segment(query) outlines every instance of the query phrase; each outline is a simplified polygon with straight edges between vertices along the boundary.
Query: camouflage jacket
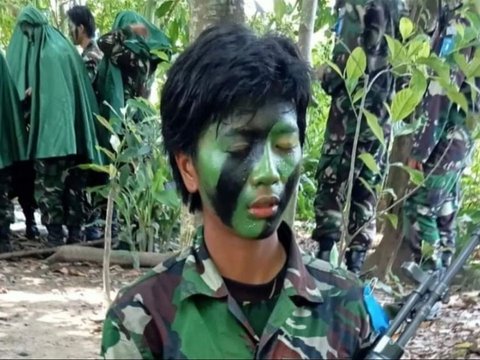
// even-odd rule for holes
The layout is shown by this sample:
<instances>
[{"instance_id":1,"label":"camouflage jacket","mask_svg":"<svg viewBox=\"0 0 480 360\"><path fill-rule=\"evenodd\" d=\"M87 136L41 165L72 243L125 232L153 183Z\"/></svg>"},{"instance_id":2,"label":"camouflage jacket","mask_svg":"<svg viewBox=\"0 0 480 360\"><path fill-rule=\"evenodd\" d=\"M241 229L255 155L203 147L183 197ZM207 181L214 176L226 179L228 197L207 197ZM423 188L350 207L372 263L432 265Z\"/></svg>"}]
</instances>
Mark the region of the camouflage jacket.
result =
<instances>
[{"instance_id":1,"label":"camouflage jacket","mask_svg":"<svg viewBox=\"0 0 480 360\"><path fill-rule=\"evenodd\" d=\"M88 75L92 83L95 81L97 73L97 69L100 62L103 56L103 54L94 40L91 40L87 46L83 51L81 55L86 67Z\"/></svg>"},{"instance_id":2,"label":"camouflage jacket","mask_svg":"<svg viewBox=\"0 0 480 360\"><path fill-rule=\"evenodd\" d=\"M153 81L157 63L153 63L149 60L136 55L133 51L129 50L123 43L133 36L133 31L128 27L119 29L114 30L100 37L98 43L101 50L110 61L121 70L123 85L124 83L124 91L125 101L137 97L149 98L150 93L150 88Z\"/></svg>"},{"instance_id":3,"label":"camouflage jacket","mask_svg":"<svg viewBox=\"0 0 480 360\"><path fill-rule=\"evenodd\" d=\"M405 3L401 0L337 0L337 23L335 27L336 39L331 61L343 72L351 52L357 47L362 47L366 55L367 63L366 72L371 80L375 79L365 99L365 109L376 115L377 119L384 128L384 134L387 139L390 132L387 112L384 103L389 101L393 90L393 75L389 72L381 72L389 67L388 58L388 45L384 35L388 35L394 38L398 36L398 22ZM333 98L329 117L327 123L326 139L323 152L329 154L341 153L342 144L346 141L353 140L357 122L354 107L359 111L360 100L352 105L346 89L344 79L329 66L323 74L321 81L323 89ZM376 139L366 123L362 120L361 141L371 141ZM354 93L363 88L363 79L361 78Z\"/></svg>"},{"instance_id":4,"label":"camouflage jacket","mask_svg":"<svg viewBox=\"0 0 480 360\"><path fill-rule=\"evenodd\" d=\"M131 286L121 291L107 313L103 329L101 355L105 358L144 358L171 359L200 358L207 359L220 358L269 359L294 358L329 359L355 358L373 343L375 336L363 298L363 288L346 273L334 269L327 263L301 253L287 225L282 223L278 231L283 244L289 248L286 276L276 304L261 337L256 335L235 299L231 297L223 279L210 258L203 239L203 230L198 232L193 246L183 253L160 264Z\"/></svg>"},{"instance_id":5,"label":"camouflage jacket","mask_svg":"<svg viewBox=\"0 0 480 360\"><path fill-rule=\"evenodd\" d=\"M447 171L459 171L463 169L472 149L473 143L470 130L467 125L466 113L450 101L444 90L437 81L432 81L422 104L422 111L420 117L422 124L421 128L415 134L413 138L411 157L418 161L424 163L424 167L427 172L443 173ZM451 54L444 54L442 49L446 48L444 39L455 33L455 25L463 20L457 18L452 20L446 28L434 50L438 55L450 63L452 81L466 96L470 111L474 114L478 114L480 108L479 97L472 101L470 86L464 81L465 77L458 67L450 60ZM462 54L467 62L472 59L475 49L473 48L463 49ZM480 78L476 78L475 82L480 86Z\"/></svg>"}]
</instances>

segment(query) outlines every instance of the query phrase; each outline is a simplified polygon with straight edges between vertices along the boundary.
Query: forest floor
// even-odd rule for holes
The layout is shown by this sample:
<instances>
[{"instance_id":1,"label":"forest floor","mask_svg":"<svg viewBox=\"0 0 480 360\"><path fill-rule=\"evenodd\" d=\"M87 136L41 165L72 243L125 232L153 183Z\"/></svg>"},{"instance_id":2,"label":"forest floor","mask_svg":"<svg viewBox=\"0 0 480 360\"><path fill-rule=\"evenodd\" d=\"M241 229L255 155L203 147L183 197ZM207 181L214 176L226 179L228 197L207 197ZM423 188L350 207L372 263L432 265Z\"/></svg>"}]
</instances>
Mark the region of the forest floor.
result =
<instances>
[{"instance_id":1,"label":"forest floor","mask_svg":"<svg viewBox=\"0 0 480 360\"><path fill-rule=\"evenodd\" d=\"M43 260L30 258L13 261L0 260L0 341L0 359L24 358L28 359L55 358L98 358L100 344L102 321L104 317L101 266L82 262L46 264ZM440 319L430 322L425 322L407 349L404 359L442 359L447 358L470 359L480 359L480 291L463 291L457 288L452 294L449 304L442 307ZM111 266L113 288L115 292L138 277L144 270L140 271ZM16 237L14 242L17 249L30 247L34 245L18 235L22 226L16 224ZM308 247L303 239L299 245Z\"/></svg>"}]
</instances>

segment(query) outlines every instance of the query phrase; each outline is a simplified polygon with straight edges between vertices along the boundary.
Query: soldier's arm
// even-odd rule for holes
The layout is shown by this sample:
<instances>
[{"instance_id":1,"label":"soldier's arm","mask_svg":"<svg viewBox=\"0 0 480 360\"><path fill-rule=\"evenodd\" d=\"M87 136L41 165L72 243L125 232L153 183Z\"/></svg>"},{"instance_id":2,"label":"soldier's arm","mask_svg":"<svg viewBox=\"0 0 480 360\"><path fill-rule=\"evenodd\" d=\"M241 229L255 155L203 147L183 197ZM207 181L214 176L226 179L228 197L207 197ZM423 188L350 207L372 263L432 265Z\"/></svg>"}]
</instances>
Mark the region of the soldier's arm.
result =
<instances>
[{"instance_id":1,"label":"soldier's arm","mask_svg":"<svg viewBox=\"0 0 480 360\"><path fill-rule=\"evenodd\" d=\"M143 327L147 324L142 324L142 321L134 317L134 312L123 311L116 307L112 307L108 312L105 320L103 326L101 348L101 357L104 359L152 359L154 357L144 340Z\"/></svg>"}]
</instances>

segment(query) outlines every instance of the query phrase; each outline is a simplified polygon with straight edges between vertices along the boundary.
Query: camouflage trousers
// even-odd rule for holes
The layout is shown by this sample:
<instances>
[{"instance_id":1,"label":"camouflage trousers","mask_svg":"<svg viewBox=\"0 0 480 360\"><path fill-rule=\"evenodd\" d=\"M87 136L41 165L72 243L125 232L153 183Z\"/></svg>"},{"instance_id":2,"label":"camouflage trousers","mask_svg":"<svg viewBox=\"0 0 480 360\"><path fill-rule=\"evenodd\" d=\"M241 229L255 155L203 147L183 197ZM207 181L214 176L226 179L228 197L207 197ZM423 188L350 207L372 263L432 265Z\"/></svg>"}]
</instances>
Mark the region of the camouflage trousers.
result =
<instances>
[{"instance_id":1,"label":"camouflage trousers","mask_svg":"<svg viewBox=\"0 0 480 360\"><path fill-rule=\"evenodd\" d=\"M320 251L330 251L335 243L339 241L344 227L342 219L342 213L345 206L347 191L347 186L351 163L351 157L353 146L353 142L348 142L343 145L343 151L336 154L322 154L318 166L316 176L318 184L314 205L316 221L316 227L312 235L313 240L319 241ZM387 159L384 146L378 141L359 142L355 164L351 203L348 226L348 233L354 235L360 228L364 227L352 240L349 247L353 250L365 251L369 248L376 233L375 209L378 197L376 188L382 181ZM370 170L358 156L363 153L368 153L372 155L380 169L380 173L376 174Z\"/></svg>"},{"instance_id":2,"label":"camouflage trousers","mask_svg":"<svg viewBox=\"0 0 480 360\"><path fill-rule=\"evenodd\" d=\"M426 179L425 184L405 201L403 211L403 231L408 240L416 261L420 262L422 255L422 243L425 241L433 246L434 251L433 259L438 266L447 266L450 264L443 262L450 258L455 251L456 228L455 224L455 220L458 208L460 173L451 171L441 175L431 175Z\"/></svg>"},{"instance_id":3,"label":"camouflage trousers","mask_svg":"<svg viewBox=\"0 0 480 360\"><path fill-rule=\"evenodd\" d=\"M59 225L64 224L68 226L81 226L84 224L87 212L87 204L85 191L87 180L83 170L73 167L79 164L78 158L70 155L69 157L53 158L37 160L34 165L36 173L35 186L35 198L41 213L41 220L43 225Z\"/></svg>"},{"instance_id":4,"label":"camouflage trousers","mask_svg":"<svg viewBox=\"0 0 480 360\"><path fill-rule=\"evenodd\" d=\"M11 189L12 180L11 175L11 167L8 168L0 169L0 228L5 228L9 227L14 220L14 208L9 196Z\"/></svg>"}]
</instances>

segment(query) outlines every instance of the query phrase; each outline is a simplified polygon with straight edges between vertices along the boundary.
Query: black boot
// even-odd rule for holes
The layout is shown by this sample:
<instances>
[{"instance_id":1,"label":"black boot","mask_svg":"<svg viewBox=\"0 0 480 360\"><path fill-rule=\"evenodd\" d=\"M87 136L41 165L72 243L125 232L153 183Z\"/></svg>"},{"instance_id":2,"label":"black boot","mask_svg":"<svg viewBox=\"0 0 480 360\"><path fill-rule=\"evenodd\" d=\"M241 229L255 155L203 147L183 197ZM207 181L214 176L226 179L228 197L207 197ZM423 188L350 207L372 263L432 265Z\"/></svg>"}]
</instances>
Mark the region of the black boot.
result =
<instances>
[{"instance_id":1,"label":"black boot","mask_svg":"<svg viewBox=\"0 0 480 360\"><path fill-rule=\"evenodd\" d=\"M81 228L81 226L68 226L68 231L67 244L74 244L84 242L84 234Z\"/></svg>"},{"instance_id":2,"label":"black boot","mask_svg":"<svg viewBox=\"0 0 480 360\"><path fill-rule=\"evenodd\" d=\"M347 269L357 275L359 275L363 266L366 256L366 251L364 250L356 250L350 249L346 252L345 256Z\"/></svg>"},{"instance_id":3,"label":"black boot","mask_svg":"<svg viewBox=\"0 0 480 360\"><path fill-rule=\"evenodd\" d=\"M0 227L0 253L7 253L12 251L12 247L10 241L10 230L9 225L4 226Z\"/></svg>"},{"instance_id":4,"label":"black boot","mask_svg":"<svg viewBox=\"0 0 480 360\"><path fill-rule=\"evenodd\" d=\"M54 224L46 225L48 233L47 240L47 246L50 247L55 247L64 245L64 235L62 225Z\"/></svg>"},{"instance_id":5,"label":"black boot","mask_svg":"<svg viewBox=\"0 0 480 360\"><path fill-rule=\"evenodd\" d=\"M26 213L25 214L26 218L25 222L26 226L25 235L29 240L33 240L39 237L40 235L39 231L36 224L33 211L30 212Z\"/></svg>"}]
</instances>

